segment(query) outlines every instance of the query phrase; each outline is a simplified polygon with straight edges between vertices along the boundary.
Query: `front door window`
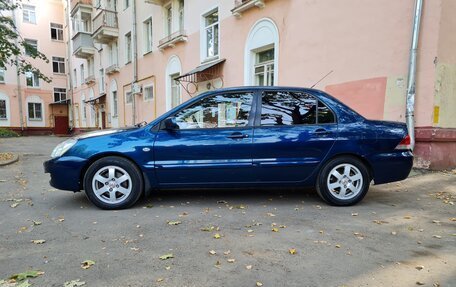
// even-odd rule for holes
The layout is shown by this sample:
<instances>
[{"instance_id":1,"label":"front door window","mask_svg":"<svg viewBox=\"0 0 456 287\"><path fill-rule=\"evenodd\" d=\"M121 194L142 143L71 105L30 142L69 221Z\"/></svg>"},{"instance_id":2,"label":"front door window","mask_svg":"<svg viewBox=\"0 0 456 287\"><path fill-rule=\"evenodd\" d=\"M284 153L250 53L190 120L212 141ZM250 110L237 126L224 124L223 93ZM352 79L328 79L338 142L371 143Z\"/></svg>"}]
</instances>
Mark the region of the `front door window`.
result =
<instances>
[{"instance_id":1,"label":"front door window","mask_svg":"<svg viewBox=\"0 0 456 287\"><path fill-rule=\"evenodd\" d=\"M249 115L253 99L253 93L235 93L233 94L221 94L205 98L199 102L183 110L176 114L176 122L180 129L196 129L219 128L224 128L243 127L247 126L249 119Z\"/></svg>"}]
</instances>

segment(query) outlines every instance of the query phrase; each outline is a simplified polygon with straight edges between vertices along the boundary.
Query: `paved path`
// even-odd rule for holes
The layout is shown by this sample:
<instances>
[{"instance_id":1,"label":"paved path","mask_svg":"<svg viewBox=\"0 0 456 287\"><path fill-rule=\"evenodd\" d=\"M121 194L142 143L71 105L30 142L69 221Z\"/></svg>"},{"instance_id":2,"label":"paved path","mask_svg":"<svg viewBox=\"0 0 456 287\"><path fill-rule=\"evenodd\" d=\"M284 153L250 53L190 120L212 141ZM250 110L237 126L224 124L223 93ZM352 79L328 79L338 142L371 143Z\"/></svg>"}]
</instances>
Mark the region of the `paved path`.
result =
<instances>
[{"instance_id":1,"label":"paved path","mask_svg":"<svg viewBox=\"0 0 456 287\"><path fill-rule=\"evenodd\" d=\"M42 162L48 158L53 147L64 139L53 137L24 137L15 139L0 139L0 151L18 152L21 156L19 162L6 167L0 167L0 280L13 274L30 270L42 270L45 274L29 280L35 286L62 286L65 281L80 279L90 286L255 286L259 281L265 286L417 286L417 281L431 287L437 282L442 286L456 286L456 211L451 202L456 202L456 175L448 173L433 173L412 177L404 182L372 187L362 203L354 207L340 208L324 205L312 190L260 190L163 192L142 200L132 209L121 211L102 211L91 205L83 194L55 190L48 185L49 176L43 173ZM88 269L81 269L80 262L91 259L96 263ZM174 258L161 261L158 256L173 253ZM31 240L45 240L45 244L33 244ZM167 221L182 221L177 225L169 225ZM220 230L200 231L211 226ZM296 249L296 255L289 254L290 248ZM213 238L218 232L220 239ZM42 223L35 226L33 221Z\"/></svg>"}]
</instances>

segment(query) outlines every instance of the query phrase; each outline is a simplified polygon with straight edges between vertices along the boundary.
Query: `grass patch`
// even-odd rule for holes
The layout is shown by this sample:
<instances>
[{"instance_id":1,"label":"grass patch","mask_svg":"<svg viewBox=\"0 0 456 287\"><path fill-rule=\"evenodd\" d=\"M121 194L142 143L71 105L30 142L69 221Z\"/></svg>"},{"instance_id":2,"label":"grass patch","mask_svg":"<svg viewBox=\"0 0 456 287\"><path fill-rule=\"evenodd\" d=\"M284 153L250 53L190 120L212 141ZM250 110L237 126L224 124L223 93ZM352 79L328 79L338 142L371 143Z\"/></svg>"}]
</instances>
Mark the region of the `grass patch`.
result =
<instances>
[{"instance_id":1,"label":"grass patch","mask_svg":"<svg viewBox=\"0 0 456 287\"><path fill-rule=\"evenodd\" d=\"M11 137L19 137L19 134L11 130L3 128L0 128L0 138Z\"/></svg>"}]
</instances>

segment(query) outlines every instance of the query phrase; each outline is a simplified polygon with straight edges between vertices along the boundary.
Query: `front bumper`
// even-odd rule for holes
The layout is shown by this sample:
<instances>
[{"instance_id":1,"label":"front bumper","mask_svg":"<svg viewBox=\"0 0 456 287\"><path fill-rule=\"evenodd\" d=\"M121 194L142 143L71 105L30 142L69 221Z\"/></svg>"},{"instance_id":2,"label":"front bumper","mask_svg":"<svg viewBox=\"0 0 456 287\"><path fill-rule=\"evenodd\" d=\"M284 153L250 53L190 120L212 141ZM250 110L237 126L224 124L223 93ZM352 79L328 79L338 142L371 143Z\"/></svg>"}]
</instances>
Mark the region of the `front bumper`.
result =
<instances>
[{"instance_id":1,"label":"front bumper","mask_svg":"<svg viewBox=\"0 0 456 287\"><path fill-rule=\"evenodd\" d=\"M63 156L46 161L43 164L45 173L49 173L51 177L50 184L52 187L63 190L75 191L79 191L82 189L81 176L81 172L85 165L87 160L77 157L67 157Z\"/></svg>"}]
</instances>

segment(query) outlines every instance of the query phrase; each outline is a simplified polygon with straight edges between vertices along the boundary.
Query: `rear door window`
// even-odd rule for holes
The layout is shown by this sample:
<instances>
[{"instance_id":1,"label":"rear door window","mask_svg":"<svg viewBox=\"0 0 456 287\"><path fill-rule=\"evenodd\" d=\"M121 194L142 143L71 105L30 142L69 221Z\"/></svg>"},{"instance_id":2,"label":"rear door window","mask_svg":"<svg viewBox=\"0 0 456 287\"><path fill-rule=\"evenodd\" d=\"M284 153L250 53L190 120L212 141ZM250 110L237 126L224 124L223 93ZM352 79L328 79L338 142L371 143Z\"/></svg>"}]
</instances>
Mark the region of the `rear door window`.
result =
<instances>
[{"instance_id":1,"label":"rear door window","mask_svg":"<svg viewBox=\"0 0 456 287\"><path fill-rule=\"evenodd\" d=\"M310 125L320 123L334 123L335 121L334 115L330 109L313 96L306 93L285 91L267 91L263 93L262 101L261 126L304 125Z\"/></svg>"}]
</instances>

